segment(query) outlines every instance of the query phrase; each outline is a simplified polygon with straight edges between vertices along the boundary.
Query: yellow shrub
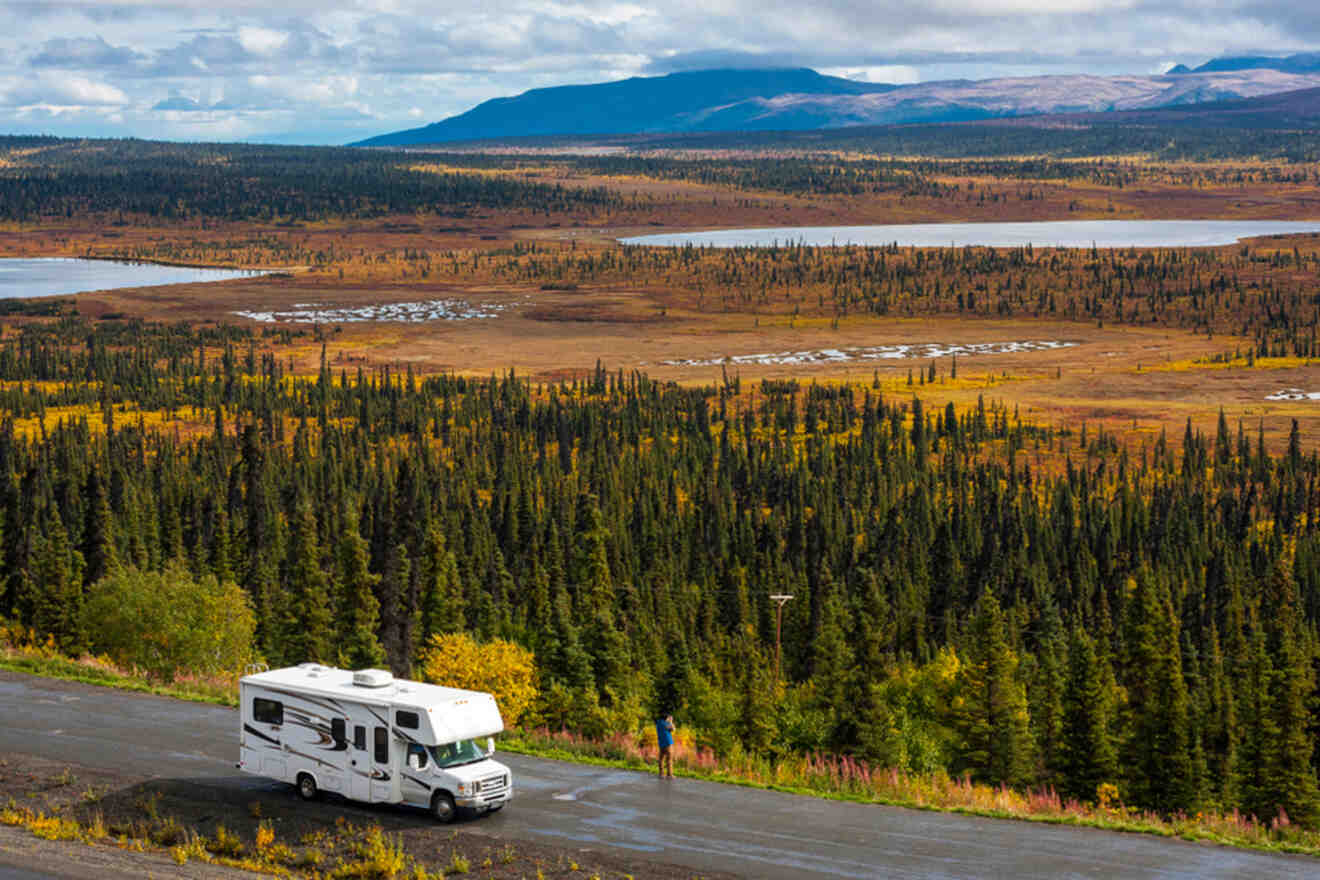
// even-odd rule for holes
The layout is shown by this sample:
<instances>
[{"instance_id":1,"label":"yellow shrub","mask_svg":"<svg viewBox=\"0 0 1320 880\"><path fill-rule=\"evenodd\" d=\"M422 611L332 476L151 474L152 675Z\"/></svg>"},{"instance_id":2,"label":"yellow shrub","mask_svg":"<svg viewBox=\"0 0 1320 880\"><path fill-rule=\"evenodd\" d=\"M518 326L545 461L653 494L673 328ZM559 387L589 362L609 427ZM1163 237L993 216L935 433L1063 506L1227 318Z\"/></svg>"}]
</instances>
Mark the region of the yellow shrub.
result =
<instances>
[{"instance_id":1,"label":"yellow shrub","mask_svg":"<svg viewBox=\"0 0 1320 880\"><path fill-rule=\"evenodd\" d=\"M256 835L256 846L259 851L264 851L274 843L275 836L273 828L266 821L259 824Z\"/></svg>"},{"instance_id":2,"label":"yellow shrub","mask_svg":"<svg viewBox=\"0 0 1320 880\"><path fill-rule=\"evenodd\" d=\"M537 695L534 654L513 643L497 639L486 643L479 643L465 633L433 635L423 650L421 670L422 679L439 685L488 692L494 695L506 725L513 728Z\"/></svg>"}]
</instances>

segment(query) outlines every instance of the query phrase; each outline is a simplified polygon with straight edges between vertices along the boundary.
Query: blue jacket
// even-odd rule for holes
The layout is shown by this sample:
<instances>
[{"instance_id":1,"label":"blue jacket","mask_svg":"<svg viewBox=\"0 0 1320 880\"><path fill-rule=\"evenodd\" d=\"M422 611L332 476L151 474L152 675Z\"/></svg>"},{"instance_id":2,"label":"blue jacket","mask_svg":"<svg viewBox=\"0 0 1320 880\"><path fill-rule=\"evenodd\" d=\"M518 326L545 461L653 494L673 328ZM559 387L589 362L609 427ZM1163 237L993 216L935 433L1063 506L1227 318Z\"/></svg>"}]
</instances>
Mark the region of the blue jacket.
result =
<instances>
[{"instance_id":1,"label":"blue jacket","mask_svg":"<svg viewBox=\"0 0 1320 880\"><path fill-rule=\"evenodd\" d=\"M660 718L655 721L657 731L658 745L662 748L671 747L674 741L671 727L666 718Z\"/></svg>"}]
</instances>

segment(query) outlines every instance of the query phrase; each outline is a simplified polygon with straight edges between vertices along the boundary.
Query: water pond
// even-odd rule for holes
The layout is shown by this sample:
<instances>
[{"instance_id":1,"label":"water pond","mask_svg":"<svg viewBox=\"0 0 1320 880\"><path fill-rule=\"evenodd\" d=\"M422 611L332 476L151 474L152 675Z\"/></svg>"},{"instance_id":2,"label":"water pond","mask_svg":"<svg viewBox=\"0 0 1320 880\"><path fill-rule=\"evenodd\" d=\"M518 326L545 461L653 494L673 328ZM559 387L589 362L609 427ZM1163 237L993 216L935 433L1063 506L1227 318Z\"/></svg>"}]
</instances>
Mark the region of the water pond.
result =
<instances>
[{"instance_id":1,"label":"water pond","mask_svg":"<svg viewBox=\"0 0 1320 880\"><path fill-rule=\"evenodd\" d=\"M168 266L157 264L69 258L0 258L0 299L30 298L123 288L217 281L268 274L259 271Z\"/></svg>"},{"instance_id":2,"label":"water pond","mask_svg":"<svg viewBox=\"0 0 1320 880\"><path fill-rule=\"evenodd\" d=\"M645 235L620 239L623 244L663 246L763 247L794 244L817 246L839 245L943 247L947 246L1034 247L1164 248L1177 247L1210 247L1232 244L1245 238L1320 232L1320 221L1207 220L1104 220L1088 221L952 223L858 226L792 227L723 230Z\"/></svg>"}]
</instances>

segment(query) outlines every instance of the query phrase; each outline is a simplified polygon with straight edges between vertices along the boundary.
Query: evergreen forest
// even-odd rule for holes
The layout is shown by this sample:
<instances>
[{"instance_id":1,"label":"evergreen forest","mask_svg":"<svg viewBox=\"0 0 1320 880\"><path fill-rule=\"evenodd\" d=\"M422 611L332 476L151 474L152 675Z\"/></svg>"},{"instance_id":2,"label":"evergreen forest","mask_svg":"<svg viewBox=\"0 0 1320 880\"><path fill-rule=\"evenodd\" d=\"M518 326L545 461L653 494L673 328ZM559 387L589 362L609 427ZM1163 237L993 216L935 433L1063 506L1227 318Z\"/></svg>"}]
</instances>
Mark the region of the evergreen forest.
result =
<instances>
[{"instance_id":1,"label":"evergreen forest","mask_svg":"<svg viewBox=\"0 0 1320 880\"><path fill-rule=\"evenodd\" d=\"M432 635L458 633L509 640L533 652L541 681L526 722L601 736L646 725L656 711L672 711L713 750L773 756L826 750L916 772L943 770L996 784L1049 786L1083 801L1114 785L1126 802L1169 814L1221 808L1313 826L1320 821L1314 743L1320 724L1315 674L1320 657L1320 458L1294 432L1286 448L1272 454L1254 426L1221 419L1212 437L1193 430L1132 449L1099 432L1033 423L991 399L960 409L932 398L939 386L904 389L731 378L690 388L605 369L560 383L360 369L293 376L267 340L241 328L85 320L70 315L22 323L0 342L0 614L34 629L69 654L109 650L108 614L167 577L224 585L256 623L241 653L276 665L311 660L412 670ZM794 595L783 611L782 673L777 672L774 592Z\"/></svg>"},{"instance_id":2,"label":"evergreen forest","mask_svg":"<svg viewBox=\"0 0 1320 880\"><path fill-rule=\"evenodd\" d=\"M117 223L205 220L299 223L330 218L373 218L400 213L461 218L478 209L512 209L547 215L575 209L593 210L616 203L619 198L602 189L573 188L512 178L466 173L435 173L419 170L393 153L339 148L172 143L135 140L73 140L48 137L0 136L0 155L7 159L0 167L0 221L28 222L96 215L114 217Z\"/></svg>"}]
</instances>

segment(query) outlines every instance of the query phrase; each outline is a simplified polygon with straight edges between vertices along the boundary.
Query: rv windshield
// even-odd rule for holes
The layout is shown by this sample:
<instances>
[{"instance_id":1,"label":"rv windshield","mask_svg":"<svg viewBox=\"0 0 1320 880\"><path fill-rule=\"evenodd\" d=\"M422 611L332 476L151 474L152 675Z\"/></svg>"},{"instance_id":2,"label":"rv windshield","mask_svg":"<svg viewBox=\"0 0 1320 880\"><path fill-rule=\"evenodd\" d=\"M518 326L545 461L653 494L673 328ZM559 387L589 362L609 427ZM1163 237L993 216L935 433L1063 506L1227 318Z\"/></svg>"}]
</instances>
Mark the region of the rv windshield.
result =
<instances>
[{"instance_id":1,"label":"rv windshield","mask_svg":"<svg viewBox=\"0 0 1320 880\"><path fill-rule=\"evenodd\" d=\"M452 767L484 760L487 756L485 749L474 740L463 740L453 743L431 746L430 751L435 762L438 767Z\"/></svg>"}]
</instances>

